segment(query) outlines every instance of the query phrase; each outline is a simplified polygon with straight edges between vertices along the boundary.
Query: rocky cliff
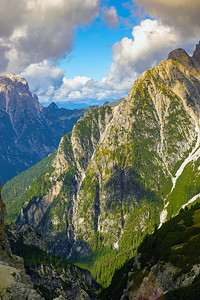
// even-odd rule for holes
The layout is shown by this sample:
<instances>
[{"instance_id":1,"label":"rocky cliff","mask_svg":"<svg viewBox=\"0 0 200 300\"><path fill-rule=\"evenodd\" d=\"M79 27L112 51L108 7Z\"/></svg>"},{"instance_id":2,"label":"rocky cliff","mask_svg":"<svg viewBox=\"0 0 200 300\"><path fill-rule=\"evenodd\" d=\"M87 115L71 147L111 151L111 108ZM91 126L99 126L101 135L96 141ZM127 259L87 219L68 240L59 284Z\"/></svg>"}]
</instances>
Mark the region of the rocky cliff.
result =
<instances>
[{"instance_id":1,"label":"rocky cliff","mask_svg":"<svg viewBox=\"0 0 200 300\"><path fill-rule=\"evenodd\" d=\"M199 151L200 84L196 58L198 57L199 45L194 53L195 71L190 69L187 64L182 63L175 57L182 57L182 61L188 61L188 56L178 49L172 58L145 72L135 81L126 99L114 106L108 104L102 107L88 111L75 125L71 133L63 137L50 168L35 180L25 197L18 224L28 223L37 228L44 236L49 248L55 254L70 259L91 270L96 279L105 285L110 281L115 268L119 267L125 260L135 254L138 246L147 232L153 231L155 225L163 222L178 212L181 206L198 199L199 191Z\"/></svg>"},{"instance_id":2,"label":"rocky cliff","mask_svg":"<svg viewBox=\"0 0 200 300\"><path fill-rule=\"evenodd\" d=\"M0 76L0 135L1 139L0 152L1 153L0 160L1 171L0 180L4 183L19 173L35 164L50 153L57 149L60 139L64 134L71 131L73 126L80 116L83 116L87 109L71 110L63 109L59 109L55 103L46 108L39 103L36 95L31 93L26 80L15 76L12 74L8 74L4 76Z\"/></svg>"}]
</instances>

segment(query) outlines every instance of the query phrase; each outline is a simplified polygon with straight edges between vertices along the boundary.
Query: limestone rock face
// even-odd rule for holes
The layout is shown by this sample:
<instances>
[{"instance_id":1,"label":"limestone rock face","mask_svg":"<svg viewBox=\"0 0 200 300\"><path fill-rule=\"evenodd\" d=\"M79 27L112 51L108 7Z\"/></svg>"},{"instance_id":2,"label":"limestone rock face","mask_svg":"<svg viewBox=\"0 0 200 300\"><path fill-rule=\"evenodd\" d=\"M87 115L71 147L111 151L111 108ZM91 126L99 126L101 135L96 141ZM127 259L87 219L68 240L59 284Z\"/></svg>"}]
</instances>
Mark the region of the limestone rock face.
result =
<instances>
[{"instance_id":1,"label":"limestone rock face","mask_svg":"<svg viewBox=\"0 0 200 300\"><path fill-rule=\"evenodd\" d=\"M9 238L9 241L12 249L15 254L21 254L26 262L25 269L31 279L35 289L43 295L47 300L55 298L59 296L62 299L70 300L73 299L78 300L80 299L97 300L97 292L101 291L101 286L96 283L89 272L71 264L66 261L54 257L45 251L45 244L42 237L34 228L27 224L23 225L21 229L17 229L16 225L11 224L6 226ZM12 269L7 269L6 281L14 281L13 277L17 273ZM16 284L13 288L14 291ZM26 298L22 292L22 295Z\"/></svg>"},{"instance_id":2,"label":"limestone rock face","mask_svg":"<svg viewBox=\"0 0 200 300\"><path fill-rule=\"evenodd\" d=\"M196 45L196 48L192 57L196 62L200 63L200 41L199 44Z\"/></svg>"}]
</instances>

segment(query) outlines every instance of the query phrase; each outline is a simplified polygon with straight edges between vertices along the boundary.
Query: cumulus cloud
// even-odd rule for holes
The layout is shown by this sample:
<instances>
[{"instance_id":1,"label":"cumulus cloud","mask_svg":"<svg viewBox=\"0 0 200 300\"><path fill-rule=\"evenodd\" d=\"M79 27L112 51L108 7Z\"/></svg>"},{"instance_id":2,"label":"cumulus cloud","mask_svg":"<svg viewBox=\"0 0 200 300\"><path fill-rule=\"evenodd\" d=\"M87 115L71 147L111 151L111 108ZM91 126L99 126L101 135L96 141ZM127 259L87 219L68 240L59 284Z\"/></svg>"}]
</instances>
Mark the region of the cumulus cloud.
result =
<instances>
[{"instance_id":1,"label":"cumulus cloud","mask_svg":"<svg viewBox=\"0 0 200 300\"><path fill-rule=\"evenodd\" d=\"M55 90L59 88L62 84L64 73L65 71L52 64L49 61L45 60L43 62L36 64L32 64L27 67L24 71L19 74L20 76L25 78L28 81L31 91L37 93L39 97L42 95L46 94L46 96L50 96L54 94Z\"/></svg>"},{"instance_id":2,"label":"cumulus cloud","mask_svg":"<svg viewBox=\"0 0 200 300\"><path fill-rule=\"evenodd\" d=\"M134 0L139 7L143 6L146 10L152 16L157 18L162 21L162 23L172 26L178 30L183 34L185 38L198 38L200 33L200 21L199 14L200 4L200 0L194 0L190 1L186 0L167 0L169 1L163 0Z\"/></svg>"},{"instance_id":3,"label":"cumulus cloud","mask_svg":"<svg viewBox=\"0 0 200 300\"><path fill-rule=\"evenodd\" d=\"M5 47L4 55L7 60L7 67L0 71L12 72L17 73L23 70L25 66L43 61L45 59L50 58L56 61L59 57L64 57L66 53L71 51L74 37L73 34L74 29L80 24L88 24L97 14L99 0L31 0L27 1L23 0L1 0L0 5L0 31L1 45Z\"/></svg>"},{"instance_id":4,"label":"cumulus cloud","mask_svg":"<svg viewBox=\"0 0 200 300\"><path fill-rule=\"evenodd\" d=\"M119 42L115 43L114 48L113 46L114 52L113 59L114 63L113 67L120 69L123 73L123 69L131 72L133 70L137 72L138 74L155 64L165 57L171 49L180 43L180 38L175 31L171 27L161 24L160 21L147 19L142 21L140 25L134 27L132 33L133 38L131 39L125 37Z\"/></svg>"},{"instance_id":5,"label":"cumulus cloud","mask_svg":"<svg viewBox=\"0 0 200 300\"><path fill-rule=\"evenodd\" d=\"M46 84L44 80L40 79L41 87L46 86L46 92L40 100L42 102L49 101L49 95L51 95L51 100L58 102L66 102L70 101L77 102L88 101L88 103L93 104L97 101L102 101L121 98L122 96L126 96L135 79L145 70L158 64L162 59L166 59L169 52L181 43L181 39L174 29L155 20L146 19L141 22L140 25L134 27L132 31L132 38L124 38L120 41L114 44L113 49L113 62L107 76L98 81L92 79L84 76L78 76L71 79L66 78L60 69L56 69L50 63L46 61L36 66L29 67L23 75L30 78L30 72L33 76L33 73L38 83L37 73L41 73L44 78L48 72L49 76L48 82L53 84ZM38 68L44 68L45 72L38 72ZM58 82L57 86L54 90L55 82ZM60 79L56 81L58 77Z\"/></svg>"},{"instance_id":6,"label":"cumulus cloud","mask_svg":"<svg viewBox=\"0 0 200 300\"><path fill-rule=\"evenodd\" d=\"M119 19L116 8L113 6L109 7L111 8L107 8L107 7L103 9L103 21L108 24L108 26L112 28L112 27L117 28L119 25Z\"/></svg>"}]
</instances>

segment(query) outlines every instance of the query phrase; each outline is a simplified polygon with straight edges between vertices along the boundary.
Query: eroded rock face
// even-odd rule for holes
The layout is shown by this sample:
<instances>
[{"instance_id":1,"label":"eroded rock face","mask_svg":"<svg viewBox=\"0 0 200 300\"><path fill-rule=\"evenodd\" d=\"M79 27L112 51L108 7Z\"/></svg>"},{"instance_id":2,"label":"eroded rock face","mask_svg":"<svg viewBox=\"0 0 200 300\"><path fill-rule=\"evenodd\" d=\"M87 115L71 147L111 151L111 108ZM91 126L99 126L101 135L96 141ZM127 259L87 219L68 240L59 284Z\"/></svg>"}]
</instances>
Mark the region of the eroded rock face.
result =
<instances>
[{"instance_id":1,"label":"eroded rock face","mask_svg":"<svg viewBox=\"0 0 200 300\"><path fill-rule=\"evenodd\" d=\"M168 56L168 59L171 59L180 63L184 66L191 72L196 76L199 77L200 67L200 44L198 44L197 43L196 48L191 58L184 49L181 48L171 51Z\"/></svg>"},{"instance_id":2,"label":"eroded rock face","mask_svg":"<svg viewBox=\"0 0 200 300\"><path fill-rule=\"evenodd\" d=\"M97 300L97 292L101 291L101 286L96 283L89 272L60 259L54 257L45 251L45 245L42 237L34 228L27 224L24 224L20 230L13 224L6 227L8 232L9 240L12 249L15 254L21 254L24 258L26 262L25 268L31 279L35 289L43 295L48 300L59 296L60 299L71 300L71 299L78 300L84 299L93 300ZM10 282L14 277L14 270L9 270L8 275ZM0 277L1 279L1 272Z\"/></svg>"},{"instance_id":3,"label":"eroded rock face","mask_svg":"<svg viewBox=\"0 0 200 300\"><path fill-rule=\"evenodd\" d=\"M200 41L199 44L196 45L196 48L192 57L196 62L200 63Z\"/></svg>"}]
</instances>

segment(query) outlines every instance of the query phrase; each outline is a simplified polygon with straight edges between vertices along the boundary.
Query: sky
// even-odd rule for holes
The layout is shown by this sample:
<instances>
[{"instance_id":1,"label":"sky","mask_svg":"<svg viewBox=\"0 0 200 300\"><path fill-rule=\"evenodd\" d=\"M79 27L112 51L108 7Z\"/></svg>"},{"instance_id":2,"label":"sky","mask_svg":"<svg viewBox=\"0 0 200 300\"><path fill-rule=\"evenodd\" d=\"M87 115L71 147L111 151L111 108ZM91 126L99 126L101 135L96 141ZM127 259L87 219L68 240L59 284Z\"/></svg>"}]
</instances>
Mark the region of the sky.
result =
<instances>
[{"instance_id":1,"label":"sky","mask_svg":"<svg viewBox=\"0 0 200 300\"><path fill-rule=\"evenodd\" d=\"M97 104L101 105L106 101L114 101L127 95L134 81L141 73L167 59L168 53L176 48L183 48L191 55L200 38L200 0L127 0L123 1L111 0L0 0L0 74L12 73L25 78L28 82L31 91L37 94L40 102L46 106L53 101L61 107L74 108Z\"/></svg>"}]
</instances>

